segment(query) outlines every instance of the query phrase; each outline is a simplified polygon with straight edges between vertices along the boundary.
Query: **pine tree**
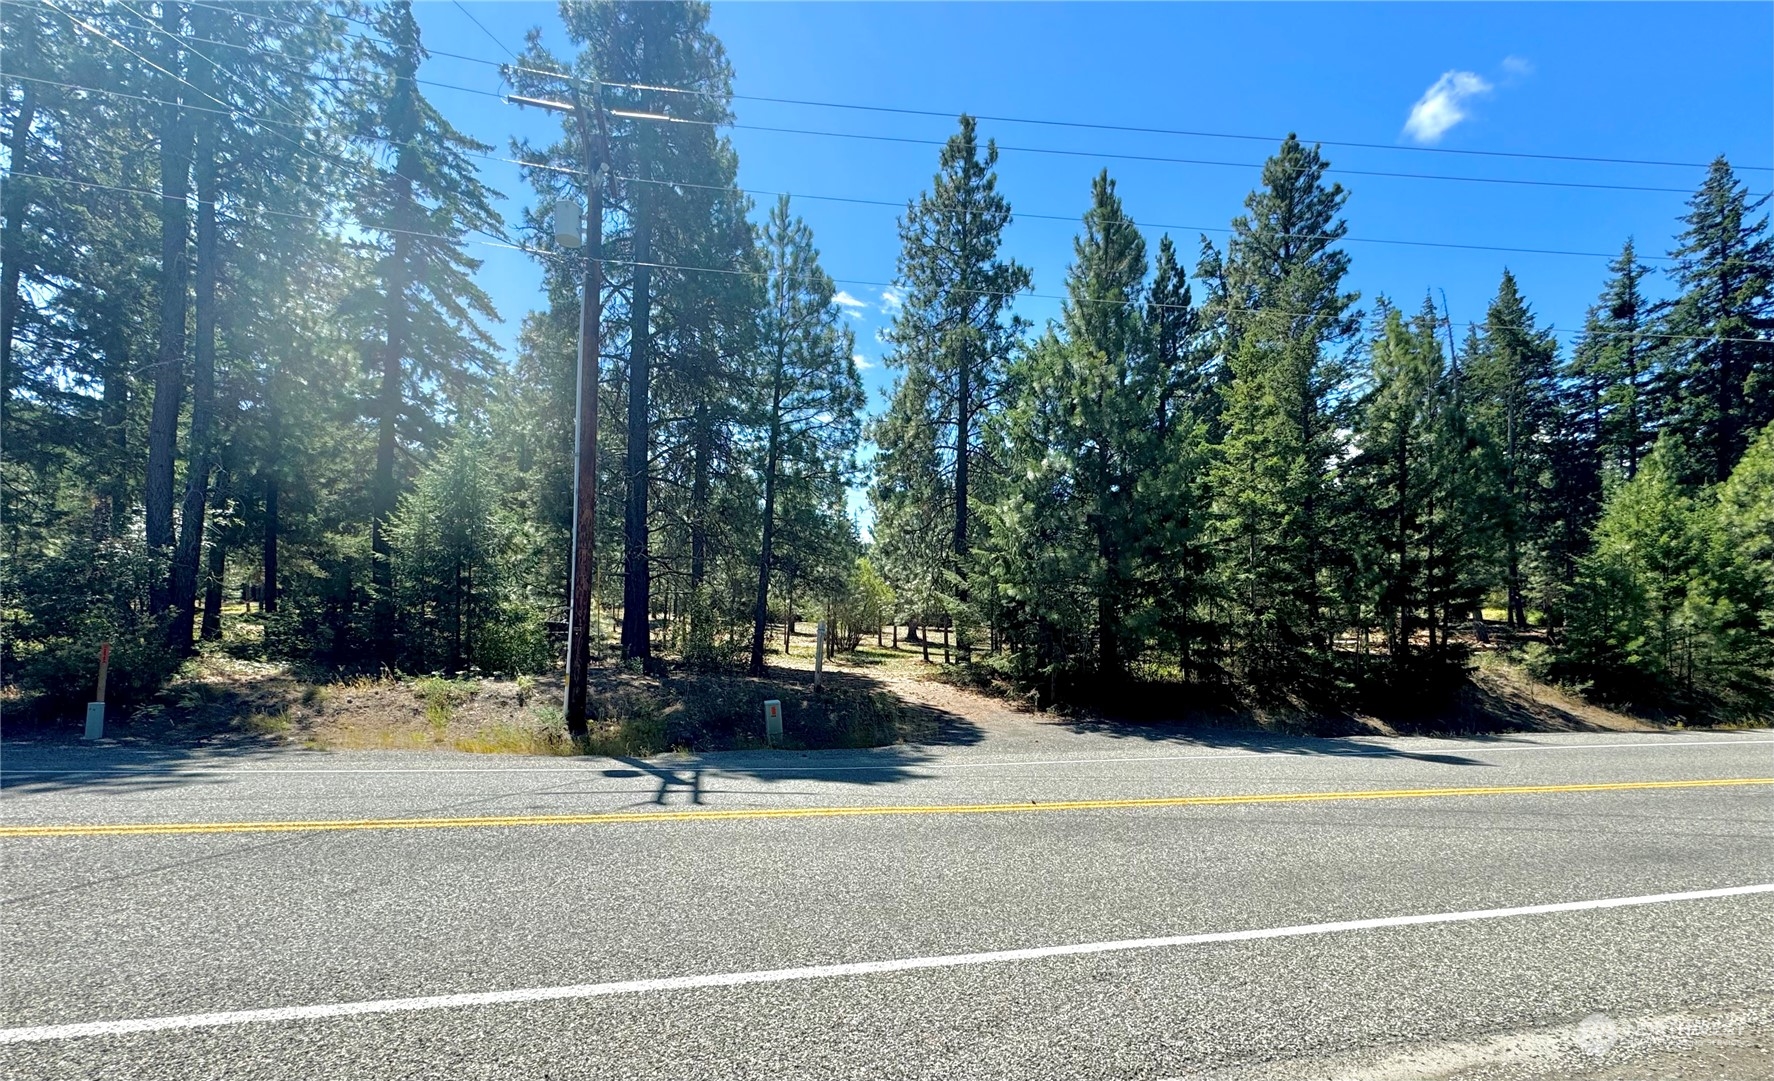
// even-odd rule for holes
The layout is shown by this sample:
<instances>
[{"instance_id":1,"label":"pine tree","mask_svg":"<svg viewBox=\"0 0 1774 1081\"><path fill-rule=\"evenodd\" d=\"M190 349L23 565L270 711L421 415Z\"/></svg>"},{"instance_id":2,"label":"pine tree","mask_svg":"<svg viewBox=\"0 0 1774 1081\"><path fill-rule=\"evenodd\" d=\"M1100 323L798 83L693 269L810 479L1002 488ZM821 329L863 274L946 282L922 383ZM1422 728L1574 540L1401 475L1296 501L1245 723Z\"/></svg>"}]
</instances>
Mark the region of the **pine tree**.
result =
<instances>
[{"instance_id":1,"label":"pine tree","mask_svg":"<svg viewBox=\"0 0 1774 1081\"><path fill-rule=\"evenodd\" d=\"M1667 433L1659 439L1633 479L1614 485L1596 529L1594 550L1584 561L1573 601L1571 624L1561 649L1565 662L1605 697L1642 706L1679 708L1695 701L1696 656L1706 656L1709 615L1705 610L1708 524L1702 507L1680 481L1684 456L1677 437Z\"/></svg>"},{"instance_id":2,"label":"pine tree","mask_svg":"<svg viewBox=\"0 0 1774 1081\"><path fill-rule=\"evenodd\" d=\"M302 288L286 270L311 235L312 223L287 220L315 206L314 186L324 188L329 156L308 146L308 130L320 128L316 82L299 74L300 67L336 57L338 38L329 20L303 5L267 5L236 11L194 4L189 12L191 35L178 40L190 58L188 81L201 106L224 106L240 112L213 111L196 128L193 173L196 205L190 410L184 492L171 576L171 643L179 650L191 649L202 577L200 572L212 470L221 466L220 451L230 439L231 410L219 409L218 388L253 362L242 318L247 304L273 305L279 291ZM264 64L255 54L254 45L269 38L278 42L281 56L298 68ZM262 108L296 124L245 126L232 118Z\"/></svg>"},{"instance_id":3,"label":"pine tree","mask_svg":"<svg viewBox=\"0 0 1774 1081\"><path fill-rule=\"evenodd\" d=\"M1495 451L1500 510L1499 532L1503 545L1502 575L1509 626L1519 629L1527 626L1529 571L1541 569L1552 478L1548 449L1556 417L1556 340L1538 326L1510 271L1505 270L1475 351L1463 366L1474 421Z\"/></svg>"},{"instance_id":4,"label":"pine tree","mask_svg":"<svg viewBox=\"0 0 1774 1081\"><path fill-rule=\"evenodd\" d=\"M379 386L371 409L378 430L372 487L371 533L375 575L377 642L391 644L395 616L387 528L401 489L398 461L402 447L427 447L440 443L443 409L480 390L493 363L492 340L482 324L499 318L490 301L471 276L481 263L465 253L465 235L472 231L497 232L501 221L467 153L490 149L459 133L422 94L415 78L425 55L409 0L393 0L373 10L372 21L386 44L358 39L371 86L355 106L357 134L370 143L376 165L359 185L357 219L374 234L378 259L374 291L356 303L379 308L382 320L378 361Z\"/></svg>"},{"instance_id":5,"label":"pine tree","mask_svg":"<svg viewBox=\"0 0 1774 1081\"><path fill-rule=\"evenodd\" d=\"M821 547L806 528L789 530L800 535L778 550L778 525L803 523L811 512L829 518L834 503L841 505L843 482L850 468L859 432L858 415L865 401L854 360L854 339L834 299L834 285L820 266L811 231L799 217L790 218L788 198L783 196L772 211L763 235L768 300L759 331L758 377L766 393L762 457L759 470L763 492L763 515L749 666L753 675L764 675L764 646L770 578L779 561L788 563L789 580L806 576L804 568L831 562L803 557ZM789 619L793 621L791 586L789 592ZM801 507L802 514L784 513Z\"/></svg>"},{"instance_id":6,"label":"pine tree","mask_svg":"<svg viewBox=\"0 0 1774 1081\"><path fill-rule=\"evenodd\" d=\"M650 655L654 563L669 577L680 553L653 554L654 533L675 533L674 524L661 525L656 496L667 499L665 522L689 517L683 533L693 548L702 537L705 571L711 507L719 502L711 484L723 467L722 433L737 421L720 410L736 383L747 315L757 306L746 203L734 186L738 162L720 129L730 121L730 68L720 41L708 30L709 6L698 2L603 2L560 5L564 30L579 53L567 64L550 55L533 31L521 65L507 71L520 92L551 99L563 96L563 79L537 73L561 72L588 108L600 109L607 129L613 187L606 227L604 333L607 354L627 356L607 399L618 413L610 427L620 503L623 582L621 641L624 656L643 660ZM562 168L584 169L573 117L566 117L562 141L542 155L531 151L531 182L550 197L561 192ZM712 480L706 493L689 495L682 511L663 490L660 462L681 459ZM687 410L688 420L667 423L678 407ZM681 452L659 443L686 443ZM656 86L694 92L663 93ZM691 279L726 278L724 284Z\"/></svg>"},{"instance_id":7,"label":"pine tree","mask_svg":"<svg viewBox=\"0 0 1774 1081\"><path fill-rule=\"evenodd\" d=\"M1141 595L1149 604L1143 637L1165 645L1176 658L1185 680L1196 677L1211 663L1218 639L1211 613L1208 468L1208 445L1220 423L1221 396L1216 372L1207 366L1207 353L1187 279L1179 266L1170 236L1161 236L1146 308L1145 350L1134 381L1142 398L1141 411L1153 424L1135 480L1136 532L1140 545L1137 573Z\"/></svg>"},{"instance_id":8,"label":"pine tree","mask_svg":"<svg viewBox=\"0 0 1774 1081\"><path fill-rule=\"evenodd\" d=\"M1693 455L1699 481L1714 482L1725 479L1754 434L1774 417L1774 258L1768 216L1756 217L1768 198L1751 199L1723 156L1712 163L1707 179L1689 203L1672 257L1671 275L1683 291L1666 314L1673 355L1662 391L1671 424L1681 432Z\"/></svg>"},{"instance_id":9,"label":"pine tree","mask_svg":"<svg viewBox=\"0 0 1774 1081\"><path fill-rule=\"evenodd\" d=\"M1332 393L1342 381L1344 365L1337 348L1355 332L1359 317L1350 310L1358 296L1340 291L1349 257L1335 246L1347 228L1337 216L1347 197L1340 185L1322 183L1328 162L1290 136L1264 166L1264 188L1250 194L1223 258L1206 243L1200 274L1210 285L1205 309L1228 364L1221 450L1212 475L1222 587L1230 604L1243 665L1249 675L1295 676L1310 667L1310 653L1325 658L1331 641L1326 609L1330 564L1338 558L1329 489L1331 461L1340 453L1340 422Z\"/></svg>"},{"instance_id":10,"label":"pine tree","mask_svg":"<svg viewBox=\"0 0 1774 1081\"><path fill-rule=\"evenodd\" d=\"M1705 686L1716 696L1726 717L1766 719L1774 710L1774 423L1768 424L1750 446L1725 482L1717 488L1718 504L1711 540L1711 600L1717 607L1717 644Z\"/></svg>"},{"instance_id":11,"label":"pine tree","mask_svg":"<svg viewBox=\"0 0 1774 1081\"><path fill-rule=\"evenodd\" d=\"M195 124L180 100L191 88L180 75L185 60L178 43L184 29L183 4L165 3L161 12L162 43L157 67L163 75L157 94L165 103L159 132L161 249L159 282L160 298L152 412L148 434L145 492L145 531L150 554L170 562L174 543L173 494L178 421L185 388L191 221L188 207ZM157 614L165 611L172 601L169 581L150 592L150 609Z\"/></svg>"},{"instance_id":12,"label":"pine tree","mask_svg":"<svg viewBox=\"0 0 1774 1081\"><path fill-rule=\"evenodd\" d=\"M962 115L958 131L943 148L931 187L910 204L899 226L902 248L896 282L902 297L886 339L892 347L885 362L906 372L895 389L896 396L922 394L924 401L896 401L895 408L902 416L929 416L934 427L928 433L893 424L878 429L877 436L891 439L898 432L936 444L935 477L904 479L903 487L921 489L920 498L936 495L948 512L948 558L921 572L933 578L946 572L955 576L958 607L967 606L974 527L972 507L991 478L980 474L987 461L980 439L986 417L997 407L1004 366L1025 324L1011 312L1015 294L1030 287L1028 270L998 254L1011 217L1009 203L996 189L997 146L989 141L981 149L973 117ZM963 657L971 652L971 637L965 619L956 629ZM914 461L916 456L893 457L893 446L882 444L888 463Z\"/></svg>"},{"instance_id":13,"label":"pine tree","mask_svg":"<svg viewBox=\"0 0 1774 1081\"><path fill-rule=\"evenodd\" d=\"M1481 543L1474 503L1472 438L1439 342L1437 312L1427 301L1422 312L1407 323L1396 309L1388 310L1381 335L1372 346L1369 379L1372 388L1362 404L1356 438L1358 453L1349 470L1373 601L1396 670L1410 667L1418 633L1423 632L1428 655L1446 654L1450 647L1449 624L1453 614L1469 608L1477 599L1479 586L1472 560Z\"/></svg>"},{"instance_id":14,"label":"pine tree","mask_svg":"<svg viewBox=\"0 0 1774 1081\"><path fill-rule=\"evenodd\" d=\"M1658 422L1652 390L1658 375L1659 350L1651 304L1641 286L1648 271L1637 259L1632 240L1627 240L1619 257L1608 266L1611 275L1586 327L1575 375L1597 382L1600 425L1597 434L1603 469L1617 470L1630 480L1653 441Z\"/></svg>"}]
</instances>

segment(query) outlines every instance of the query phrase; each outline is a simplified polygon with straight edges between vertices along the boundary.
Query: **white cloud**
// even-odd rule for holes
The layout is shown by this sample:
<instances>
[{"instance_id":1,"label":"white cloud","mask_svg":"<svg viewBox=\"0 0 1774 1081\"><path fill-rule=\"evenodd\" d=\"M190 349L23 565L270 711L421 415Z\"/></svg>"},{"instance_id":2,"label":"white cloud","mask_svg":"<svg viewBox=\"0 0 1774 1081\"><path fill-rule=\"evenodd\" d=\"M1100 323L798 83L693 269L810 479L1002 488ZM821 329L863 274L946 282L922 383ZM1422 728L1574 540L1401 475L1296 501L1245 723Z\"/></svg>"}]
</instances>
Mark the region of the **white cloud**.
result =
<instances>
[{"instance_id":1,"label":"white cloud","mask_svg":"<svg viewBox=\"0 0 1774 1081\"><path fill-rule=\"evenodd\" d=\"M903 304L903 297L899 292L893 289L886 289L881 292L881 303L883 310L896 310Z\"/></svg>"},{"instance_id":2,"label":"white cloud","mask_svg":"<svg viewBox=\"0 0 1774 1081\"><path fill-rule=\"evenodd\" d=\"M857 314L868 309L870 304L855 297L843 290L838 290L832 300L852 314Z\"/></svg>"},{"instance_id":3,"label":"white cloud","mask_svg":"<svg viewBox=\"0 0 1774 1081\"><path fill-rule=\"evenodd\" d=\"M855 353L853 356L854 363L859 370L864 371L874 368L875 364L860 353Z\"/></svg>"},{"instance_id":4,"label":"white cloud","mask_svg":"<svg viewBox=\"0 0 1774 1081\"><path fill-rule=\"evenodd\" d=\"M1504 58L1501 63L1501 67L1507 75L1514 77L1525 77L1533 75L1536 69L1531 61L1522 57L1512 55Z\"/></svg>"},{"instance_id":5,"label":"white cloud","mask_svg":"<svg viewBox=\"0 0 1774 1081\"><path fill-rule=\"evenodd\" d=\"M1469 100L1490 93L1492 85L1475 73L1453 70L1443 74L1412 108L1404 128L1404 133L1417 143L1434 143L1449 130L1469 116L1466 105Z\"/></svg>"}]
</instances>

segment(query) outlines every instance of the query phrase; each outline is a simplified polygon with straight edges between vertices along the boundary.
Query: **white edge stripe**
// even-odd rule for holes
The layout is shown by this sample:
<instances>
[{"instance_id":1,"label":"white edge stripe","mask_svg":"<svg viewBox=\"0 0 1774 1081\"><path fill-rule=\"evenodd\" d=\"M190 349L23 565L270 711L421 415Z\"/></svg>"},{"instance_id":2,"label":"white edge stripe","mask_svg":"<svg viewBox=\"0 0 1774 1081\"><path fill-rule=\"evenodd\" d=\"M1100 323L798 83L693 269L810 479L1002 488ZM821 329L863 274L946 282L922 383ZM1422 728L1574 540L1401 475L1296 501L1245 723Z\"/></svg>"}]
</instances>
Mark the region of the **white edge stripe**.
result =
<instances>
[{"instance_id":1,"label":"white edge stripe","mask_svg":"<svg viewBox=\"0 0 1774 1081\"><path fill-rule=\"evenodd\" d=\"M184 1029L574 999L846 977L1148 949L1331 934L1385 928L1439 924L1774 893L1774 882L1714 889L1481 910L1375 918L1283 927L1136 939L734 973L685 976L515 990L262 1009L0 1030L0 1045Z\"/></svg>"},{"instance_id":2,"label":"white edge stripe","mask_svg":"<svg viewBox=\"0 0 1774 1081\"><path fill-rule=\"evenodd\" d=\"M663 770L701 769L713 773L750 774L756 773L867 772L895 769L954 769L1263 758L1289 760L1308 760L1356 757L1408 757L1412 755L1473 751L1496 753L1686 747L1714 747L1745 744L1774 744L1774 739L1715 739L1711 740L1564 744L1515 744L1503 746L1483 743L1442 744L1395 748L1366 744L1357 750L1303 753L1282 749L1195 754L1045 759L1005 759L951 762L884 759L878 763L850 765L732 766L714 762L648 762L644 764ZM46 776L152 776L176 779L182 776L227 775L446 774L567 773L600 774L611 768L635 769L626 763L621 766L375 768L317 768L176 766L164 771L148 767L128 766L81 769L22 769L0 772L0 779Z\"/></svg>"}]
</instances>

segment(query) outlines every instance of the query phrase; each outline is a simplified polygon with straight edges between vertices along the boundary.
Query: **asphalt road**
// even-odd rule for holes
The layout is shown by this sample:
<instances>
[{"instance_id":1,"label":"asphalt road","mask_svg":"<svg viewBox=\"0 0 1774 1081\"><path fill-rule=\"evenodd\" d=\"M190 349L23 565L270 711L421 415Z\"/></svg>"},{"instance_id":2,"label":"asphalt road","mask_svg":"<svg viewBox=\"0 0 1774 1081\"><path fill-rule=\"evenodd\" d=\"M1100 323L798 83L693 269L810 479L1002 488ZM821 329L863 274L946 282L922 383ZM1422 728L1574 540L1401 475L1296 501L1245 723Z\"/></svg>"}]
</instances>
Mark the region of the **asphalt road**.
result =
<instances>
[{"instance_id":1,"label":"asphalt road","mask_svg":"<svg viewBox=\"0 0 1774 1081\"><path fill-rule=\"evenodd\" d=\"M1476 740L1218 738L1210 742L1031 728L1019 737L954 747L815 754L754 753L651 760L521 759L390 753L175 753L116 747L6 746L1 769L4 868L0 875L0 1074L8 1078L1153 1078L1621 1076L1641 1050L1664 1054L1723 1030L1736 1042L1698 1077L1774 1077L1774 783L1774 733L1538 735Z\"/></svg>"}]
</instances>

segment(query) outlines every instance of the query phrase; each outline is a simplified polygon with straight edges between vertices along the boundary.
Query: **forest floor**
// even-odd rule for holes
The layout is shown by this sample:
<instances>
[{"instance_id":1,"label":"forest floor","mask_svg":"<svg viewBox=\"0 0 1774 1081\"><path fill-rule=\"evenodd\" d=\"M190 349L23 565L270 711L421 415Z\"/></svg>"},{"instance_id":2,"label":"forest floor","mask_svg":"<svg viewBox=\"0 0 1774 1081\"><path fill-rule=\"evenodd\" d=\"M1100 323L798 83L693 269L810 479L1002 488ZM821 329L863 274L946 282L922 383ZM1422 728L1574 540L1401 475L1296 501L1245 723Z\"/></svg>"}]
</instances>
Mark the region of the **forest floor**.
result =
<instances>
[{"instance_id":1,"label":"forest floor","mask_svg":"<svg viewBox=\"0 0 1774 1081\"><path fill-rule=\"evenodd\" d=\"M869 642L825 662L822 688L813 687L813 627L803 623L785 655L779 630L772 636L769 675L762 679L665 667L656 675L608 663L593 668L591 738L579 745L565 738L559 676L513 679L316 675L282 664L242 659L230 648L202 652L153 703L112 713L106 735L123 743L286 746L310 749L440 749L479 753L647 755L669 751L703 751L763 748L762 703L779 699L789 721L787 749L858 748L895 744L1016 743L1062 727L1127 735L1188 731L1262 731L1308 736L1472 734L1517 731L1654 731L1673 726L1599 707L1568 691L1535 681L1500 652L1481 652L1468 680L1445 706L1417 715L1379 716L1356 710L1252 709L1195 699L1188 686L1158 682L1135 684L1117 700L1095 710L1041 711L942 664L945 648L938 639L925 661L923 642ZM28 710L8 709L6 740L74 740L81 734L78 719L30 719Z\"/></svg>"}]
</instances>

